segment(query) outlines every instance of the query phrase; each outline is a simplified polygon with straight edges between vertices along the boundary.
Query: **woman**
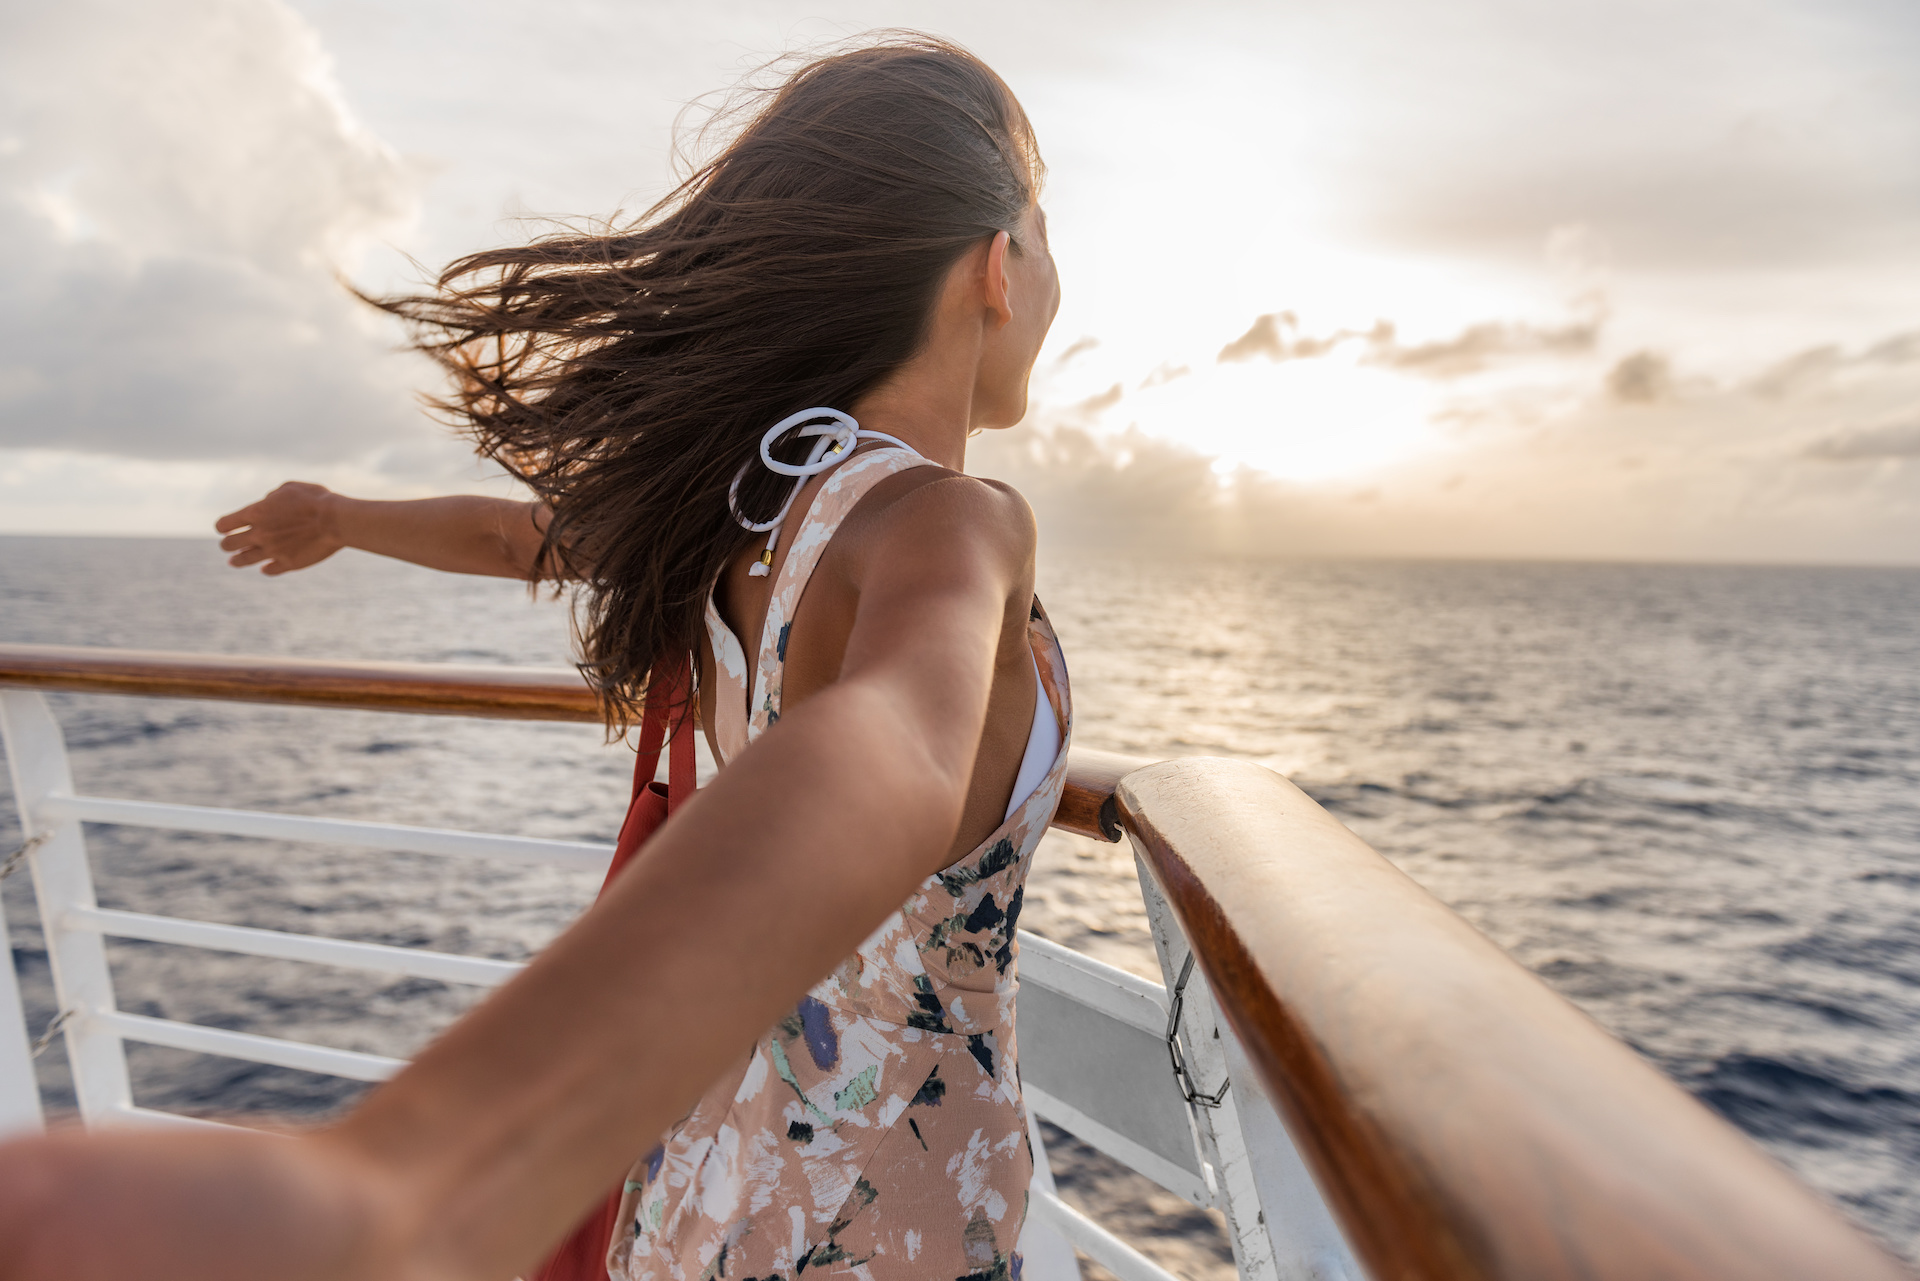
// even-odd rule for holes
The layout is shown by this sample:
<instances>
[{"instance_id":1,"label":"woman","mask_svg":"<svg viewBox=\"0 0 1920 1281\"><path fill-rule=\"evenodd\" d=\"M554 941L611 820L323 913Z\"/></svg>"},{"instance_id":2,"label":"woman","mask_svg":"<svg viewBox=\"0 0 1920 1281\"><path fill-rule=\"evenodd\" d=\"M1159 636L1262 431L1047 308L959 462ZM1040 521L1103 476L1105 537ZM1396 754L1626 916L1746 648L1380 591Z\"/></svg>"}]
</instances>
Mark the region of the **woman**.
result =
<instances>
[{"instance_id":1,"label":"woman","mask_svg":"<svg viewBox=\"0 0 1920 1281\"><path fill-rule=\"evenodd\" d=\"M455 378L445 410L538 496L525 506L475 498L367 505L294 484L220 522L235 563L285 573L349 544L451 570L581 582L583 669L617 729L634 719L650 679L694 653L701 721L723 766L551 948L340 1124L290 1142L239 1134L55 1136L0 1152L0 1277L505 1278L530 1269L624 1170L627 1194L608 1266L620 1278L1013 1277L1031 1167L1013 1047L1014 933L1024 875L1062 787L1070 712L1063 659L1033 595L1034 524L1017 493L962 473L968 433L1021 420L1030 370L1059 302L1037 194L1044 171L1024 112L994 73L957 46L910 34L810 62L770 94L725 150L634 227L473 256L453 266L429 295L387 301Z\"/></svg>"}]
</instances>

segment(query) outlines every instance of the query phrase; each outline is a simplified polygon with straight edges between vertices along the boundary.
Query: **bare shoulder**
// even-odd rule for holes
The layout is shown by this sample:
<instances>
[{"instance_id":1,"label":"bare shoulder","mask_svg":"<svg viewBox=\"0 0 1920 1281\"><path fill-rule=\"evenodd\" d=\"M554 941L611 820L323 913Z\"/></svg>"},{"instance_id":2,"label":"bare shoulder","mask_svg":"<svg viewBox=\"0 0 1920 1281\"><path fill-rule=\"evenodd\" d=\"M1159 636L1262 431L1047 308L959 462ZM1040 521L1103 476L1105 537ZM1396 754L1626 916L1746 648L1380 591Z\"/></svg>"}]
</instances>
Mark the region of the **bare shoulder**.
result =
<instances>
[{"instance_id":1,"label":"bare shoulder","mask_svg":"<svg viewBox=\"0 0 1920 1281\"><path fill-rule=\"evenodd\" d=\"M877 555L982 555L1017 566L1030 565L1038 539L1032 508L1015 488L997 480L982 478L936 466L923 466L904 471L875 486L850 515L848 550L863 561Z\"/></svg>"}]
</instances>

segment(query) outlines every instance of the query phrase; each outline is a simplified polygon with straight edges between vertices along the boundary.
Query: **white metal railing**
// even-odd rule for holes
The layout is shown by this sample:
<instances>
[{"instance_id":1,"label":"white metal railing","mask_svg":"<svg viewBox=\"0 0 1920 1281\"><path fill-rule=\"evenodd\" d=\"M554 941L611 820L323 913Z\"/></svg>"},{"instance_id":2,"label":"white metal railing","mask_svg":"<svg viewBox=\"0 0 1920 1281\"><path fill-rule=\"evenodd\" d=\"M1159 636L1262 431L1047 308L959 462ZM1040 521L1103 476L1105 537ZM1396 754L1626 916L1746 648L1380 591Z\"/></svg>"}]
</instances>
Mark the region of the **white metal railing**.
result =
<instances>
[{"instance_id":1,"label":"white metal railing","mask_svg":"<svg viewBox=\"0 0 1920 1281\"><path fill-rule=\"evenodd\" d=\"M43 799L38 813L50 825L66 819L159 829L319 843L380 850L451 856L473 856L532 863L557 864L590 870L604 870L614 848L605 844L519 838L472 832L207 807L52 794Z\"/></svg>"},{"instance_id":2,"label":"white metal railing","mask_svg":"<svg viewBox=\"0 0 1920 1281\"><path fill-rule=\"evenodd\" d=\"M405 1065L401 1059L127 1013L116 1009L103 939L126 938L487 987L501 985L523 967L499 960L100 908L96 902L81 824L87 822L602 869L613 851L608 845L78 795L74 791L63 736L43 697L33 690L0 690L0 716L26 847L20 859L31 871L78 1108L86 1123L216 1124L134 1105L123 1043L129 1040L364 1081L384 1080ZM1022 931L1019 1056L1030 1117L1046 1119L1196 1205L1224 1212L1242 1277L1356 1279L1361 1271L1200 978L1194 975L1183 993L1181 1031L1189 1073L1208 1088L1231 1077L1239 1085L1210 1107L1188 1102L1169 1068L1168 989ZM1024 1239L1025 1276L1046 1281L1079 1276L1069 1243L1126 1281L1173 1281L1173 1275L1057 1196L1037 1122L1029 1120L1037 1164ZM42 1114L10 946L0 918L0 1131L39 1127ZM1149 876L1140 877L1164 974L1178 974L1187 948Z\"/></svg>"}]
</instances>

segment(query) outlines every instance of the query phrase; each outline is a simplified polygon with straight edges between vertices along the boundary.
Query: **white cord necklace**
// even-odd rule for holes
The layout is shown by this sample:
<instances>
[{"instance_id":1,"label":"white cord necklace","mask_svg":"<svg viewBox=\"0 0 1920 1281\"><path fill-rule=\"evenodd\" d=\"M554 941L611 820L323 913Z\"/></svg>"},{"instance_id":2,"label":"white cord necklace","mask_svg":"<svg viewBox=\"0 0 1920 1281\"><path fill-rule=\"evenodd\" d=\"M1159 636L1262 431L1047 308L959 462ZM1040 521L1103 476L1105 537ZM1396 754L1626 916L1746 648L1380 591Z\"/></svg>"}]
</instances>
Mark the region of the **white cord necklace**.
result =
<instances>
[{"instance_id":1,"label":"white cord necklace","mask_svg":"<svg viewBox=\"0 0 1920 1281\"><path fill-rule=\"evenodd\" d=\"M728 504L736 521L749 532L768 532L767 544L757 561L749 568L749 576L769 575L781 526L808 479L836 466L863 440L881 440L917 454L910 446L892 435L860 428L856 420L846 413L827 407L815 407L788 416L764 433L759 446L759 461L774 473L795 478L794 486L773 519L755 523L739 511L738 490L754 460L744 463L731 484ZM804 463L790 464L773 458L770 448L792 429L804 423L797 435L817 438Z\"/></svg>"}]
</instances>

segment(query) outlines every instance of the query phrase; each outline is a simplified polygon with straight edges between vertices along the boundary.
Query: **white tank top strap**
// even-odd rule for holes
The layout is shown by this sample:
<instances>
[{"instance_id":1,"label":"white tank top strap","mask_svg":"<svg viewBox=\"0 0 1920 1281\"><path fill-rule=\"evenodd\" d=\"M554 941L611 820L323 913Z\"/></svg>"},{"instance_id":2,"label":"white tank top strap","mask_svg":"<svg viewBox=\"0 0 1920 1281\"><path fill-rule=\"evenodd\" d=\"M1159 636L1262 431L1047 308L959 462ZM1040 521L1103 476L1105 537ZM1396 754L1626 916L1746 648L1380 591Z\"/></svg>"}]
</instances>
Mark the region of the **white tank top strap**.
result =
<instances>
[{"instance_id":1,"label":"white tank top strap","mask_svg":"<svg viewBox=\"0 0 1920 1281\"><path fill-rule=\"evenodd\" d=\"M770 599L758 653L748 719L747 739L755 738L779 718L787 636L804 591L824 551L847 514L873 486L892 475L932 463L902 444L857 454L834 469L823 484L791 538Z\"/></svg>"},{"instance_id":2,"label":"white tank top strap","mask_svg":"<svg viewBox=\"0 0 1920 1281\"><path fill-rule=\"evenodd\" d=\"M705 623L712 655L715 684L713 707L712 743L718 763L723 765L738 755L747 745L748 705L750 672L742 644L720 615L717 605L710 593L705 610Z\"/></svg>"},{"instance_id":3,"label":"white tank top strap","mask_svg":"<svg viewBox=\"0 0 1920 1281\"><path fill-rule=\"evenodd\" d=\"M740 511L738 490L753 465L754 459L744 463L729 487L729 505L737 524L751 532L769 532L763 552L749 571L750 576L767 576L773 564L781 529L794 503L810 477L829 470L845 461L863 440L880 440L917 455L913 449L895 436L861 428L856 420L842 411L823 406L797 412L775 424L764 433L758 449L758 461L769 471L794 478L794 484L774 517L758 523ZM798 439L814 439L804 463L790 463L773 457L771 450L791 432Z\"/></svg>"}]
</instances>

